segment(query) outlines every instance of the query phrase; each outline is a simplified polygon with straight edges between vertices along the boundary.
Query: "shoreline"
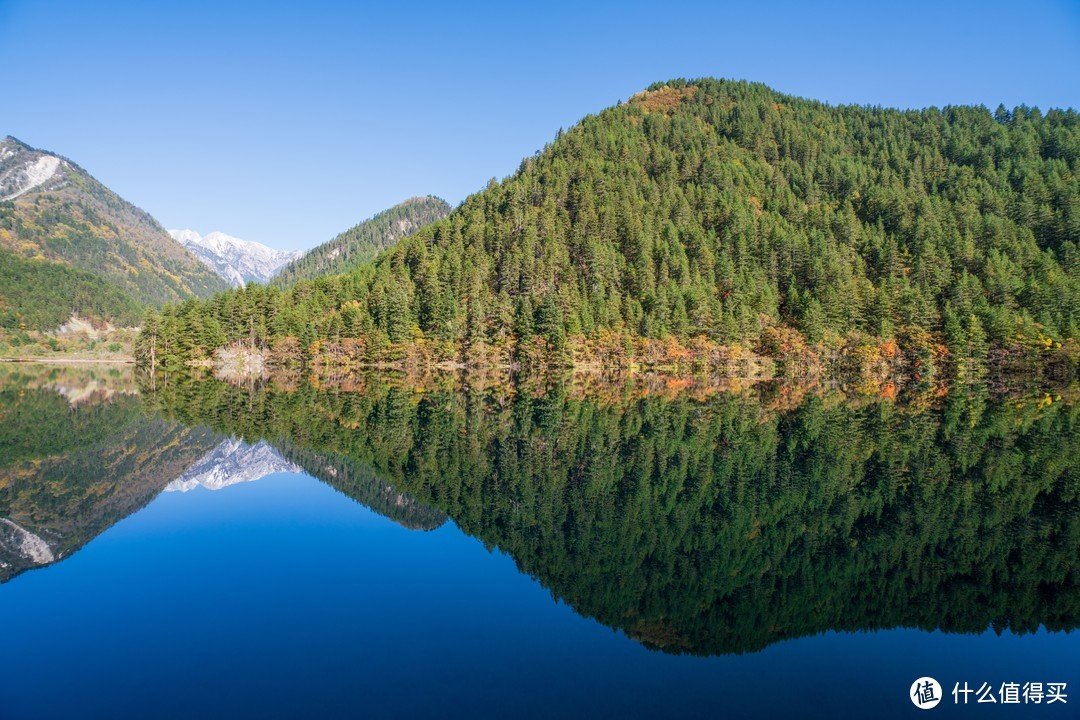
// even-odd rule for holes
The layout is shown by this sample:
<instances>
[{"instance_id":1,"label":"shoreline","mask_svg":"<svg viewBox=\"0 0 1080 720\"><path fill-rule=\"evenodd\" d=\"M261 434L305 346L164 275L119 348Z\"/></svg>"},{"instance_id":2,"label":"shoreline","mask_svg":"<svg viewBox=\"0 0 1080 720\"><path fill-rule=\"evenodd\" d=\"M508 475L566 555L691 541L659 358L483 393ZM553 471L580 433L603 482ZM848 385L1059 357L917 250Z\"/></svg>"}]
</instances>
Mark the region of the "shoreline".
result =
<instances>
[{"instance_id":1,"label":"shoreline","mask_svg":"<svg viewBox=\"0 0 1080 720\"><path fill-rule=\"evenodd\" d=\"M13 364L20 363L54 364L127 364L134 365L136 360L132 357L114 358L103 358L99 359L74 357L22 357L8 358L0 358L0 363L9 363Z\"/></svg>"}]
</instances>

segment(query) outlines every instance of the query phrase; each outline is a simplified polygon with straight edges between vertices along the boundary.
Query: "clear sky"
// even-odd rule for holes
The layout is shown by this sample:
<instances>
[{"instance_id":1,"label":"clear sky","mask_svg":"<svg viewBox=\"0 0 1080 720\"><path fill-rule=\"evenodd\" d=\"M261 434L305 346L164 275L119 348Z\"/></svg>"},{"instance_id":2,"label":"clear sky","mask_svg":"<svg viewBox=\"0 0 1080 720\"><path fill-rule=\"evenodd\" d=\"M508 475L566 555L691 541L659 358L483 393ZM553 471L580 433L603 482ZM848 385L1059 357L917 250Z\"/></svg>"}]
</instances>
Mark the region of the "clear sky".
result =
<instances>
[{"instance_id":1,"label":"clear sky","mask_svg":"<svg viewBox=\"0 0 1080 720\"><path fill-rule=\"evenodd\" d=\"M714 76L761 81L783 92L839 103L916 107L967 104L1080 108L1080 3L1076 0L862 3L703 2L386 3L382 8L344 2L180 3L47 0L0 0L0 133L67 156L169 227L218 230L283 249L308 248L410 195L437 194L455 205L494 177L503 178L563 128L662 79Z\"/></svg>"}]
</instances>

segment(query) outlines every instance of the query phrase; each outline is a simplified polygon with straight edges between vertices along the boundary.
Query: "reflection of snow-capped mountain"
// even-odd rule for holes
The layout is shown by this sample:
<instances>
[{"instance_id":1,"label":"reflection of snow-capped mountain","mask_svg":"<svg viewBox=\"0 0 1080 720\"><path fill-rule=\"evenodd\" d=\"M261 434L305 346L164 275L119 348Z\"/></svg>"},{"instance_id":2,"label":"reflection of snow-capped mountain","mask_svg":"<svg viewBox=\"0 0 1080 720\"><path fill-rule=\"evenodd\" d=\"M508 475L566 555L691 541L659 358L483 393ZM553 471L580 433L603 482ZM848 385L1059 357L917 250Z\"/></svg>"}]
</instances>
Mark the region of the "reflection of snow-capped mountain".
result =
<instances>
[{"instance_id":1,"label":"reflection of snow-capped mountain","mask_svg":"<svg viewBox=\"0 0 1080 720\"><path fill-rule=\"evenodd\" d=\"M229 439L224 441L194 464L181 476L171 482L163 489L167 492L186 492L200 486L214 491L238 483L254 481L273 473L284 472L299 473L304 472L300 467L286 460L265 440L251 446L239 439Z\"/></svg>"}]
</instances>

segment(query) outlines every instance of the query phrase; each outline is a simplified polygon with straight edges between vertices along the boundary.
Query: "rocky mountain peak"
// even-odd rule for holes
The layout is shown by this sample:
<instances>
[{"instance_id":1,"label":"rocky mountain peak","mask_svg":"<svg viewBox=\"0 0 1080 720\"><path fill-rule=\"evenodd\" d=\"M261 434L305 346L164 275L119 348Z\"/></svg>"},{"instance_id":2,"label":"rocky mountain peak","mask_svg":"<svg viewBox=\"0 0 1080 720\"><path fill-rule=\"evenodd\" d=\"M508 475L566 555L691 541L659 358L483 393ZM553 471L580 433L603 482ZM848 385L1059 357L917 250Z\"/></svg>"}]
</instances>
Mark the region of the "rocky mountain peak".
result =
<instances>
[{"instance_id":1,"label":"rocky mountain peak","mask_svg":"<svg viewBox=\"0 0 1080 720\"><path fill-rule=\"evenodd\" d=\"M302 256L304 252L276 250L257 242L240 239L222 232L215 231L203 236L191 229L169 230L170 235L182 244L212 270L235 287L241 287L252 281L264 283L274 276L280 268Z\"/></svg>"}]
</instances>

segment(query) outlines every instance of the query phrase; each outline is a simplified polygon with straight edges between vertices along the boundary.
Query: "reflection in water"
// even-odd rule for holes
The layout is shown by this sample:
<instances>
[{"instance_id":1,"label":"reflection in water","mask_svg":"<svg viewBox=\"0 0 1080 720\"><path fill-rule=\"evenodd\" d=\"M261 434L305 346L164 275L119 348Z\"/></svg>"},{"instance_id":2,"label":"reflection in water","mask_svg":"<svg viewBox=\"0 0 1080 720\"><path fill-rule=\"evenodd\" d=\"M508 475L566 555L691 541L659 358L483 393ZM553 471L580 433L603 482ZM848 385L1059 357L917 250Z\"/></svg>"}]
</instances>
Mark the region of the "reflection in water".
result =
<instances>
[{"instance_id":1,"label":"reflection in water","mask_svg":"<svg viewBox=\"0 0 1080 720\"><path fill-rule=\"evenodd\" d=\"M810 396L799 402L765 392L654 396L627 388L590 394L560 385L535 397L504 390L419 392L373 381L360 394L300 386L291 392L241 389L215 381L170 384L151 398L171 420L272 444L307 471L388 514L404 507L417 518L408 527L436 526L444 512L466 532L509 553L521 568L575 608L655 649L702 654L756 651L780 639L827 631L909 627L964 632L1074 628L1080 615L1080 498L1077 405L1052 400L992 402L978 392L956 393L933 404L849 403L840 398ZM368 494L349 490L358 479Z\"/></svg>"},{"instance_id":2,"label":"reflection in water","mask_svg":"<svg viewBox=\"0 0 1080 720\"><path fill-rule=\"evenodd\" d=\"M120 520L145 506L171 481L220 439L207 429L191 429L146 413L128 370L56 368L37 366L19 366L0 369L0 583L26 570L63 559Z\"/></svg>"},{"instance_id":3,"label":"reflection in water","mask_svg":"<svg viewBox=\"0 0 1080 720\"><path fill-rule=\"evenodd\" d=\"M372 378L359 393L295 384L290 391L239 388L216 381L173 382L139 399L128 377L90 372L91 392L69 371L21 368L0 370L0 581L64 558L166 489L219 488L278 472L306 472L409 529L431 530L452 518L464 531L506 552L529 574L578 611L659 650L700 654L749 653L782 639L827 631L908 627L977 633L991 627L1021 632L1075 628L1080 614L1080 439L1077 404L1053 399L992 401L979 392L957 393L931 403L851 402L840 396L793 398L776 388L725 393L648 392L631 385L582 388L562 385L519 395L504 387L464 391L409 388Z\"/></svg>"},{"instance_id":4,"label":"reflection in water","mask_svg":"<svg viewBox=\"0 0 1080 720\"><path fill-rule=\"evenodd\" d=\"M380 515L406 528L413 530L433 530L444 524L447 518L444 513L420 502L410 494L400 490L368 466L336 453L315 451L298 446L283 438L275 439L275 444L287 458L301 466L306 473L320 480Z\"/></svg>"},{"instance_id":5,"label":"reflection in water","mask_svg":"<svg viewBox=\"0 0 1080 720\"><path fill-rule=\"evenodd\" d=\"M294 473L302 472L301 468L285 459L270 445L264 441L251 445L235 438L228 438L197 461L181 476L164 487L165 492L186 492L201 487L211 490L218 490L240 483L256 481L270 474L279 472Z\"/></svg>"},{"instance_id":6,"label":"reflection in water","mask_svg":"<svg viewBox=\"0 0 1080 720\"><path fill-rule=\"evenodd\" d=\"M0 366L0 584L27 570L61 561L120 520L144 507L162 491L186 491L199 487L218 489L281 472L308 472L369 507L408 527L427 530L443 524L445 517L397 491L365 468L354 468L347 460L282 444L292 461L266 442L247 443L223 436L199 424L188 427L146 411L129 368L57 367L37 365Z\"/></svg>"}]
</instances>

